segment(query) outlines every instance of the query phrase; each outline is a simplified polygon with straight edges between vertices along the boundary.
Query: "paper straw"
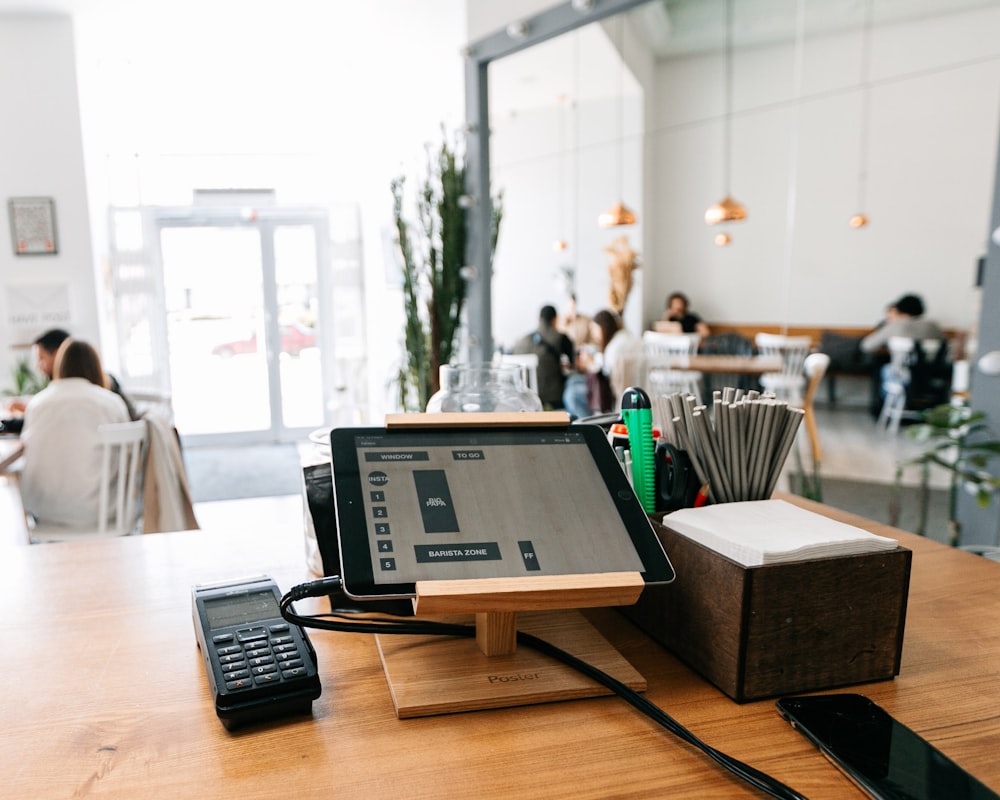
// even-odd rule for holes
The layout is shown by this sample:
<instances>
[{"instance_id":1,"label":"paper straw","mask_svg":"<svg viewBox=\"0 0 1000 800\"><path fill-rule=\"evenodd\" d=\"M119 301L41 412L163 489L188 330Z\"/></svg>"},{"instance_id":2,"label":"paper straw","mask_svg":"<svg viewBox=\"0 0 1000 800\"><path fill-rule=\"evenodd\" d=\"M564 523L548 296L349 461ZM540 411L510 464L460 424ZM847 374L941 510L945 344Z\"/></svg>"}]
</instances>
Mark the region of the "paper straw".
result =
<instances>
[{"instance_id":1,"label":"paper straw","mask_svg":"<svg viewBox=\"0 0 1000 800\"><path fill-rule=\"evenodd\" d=\"M749 493L748 454L746 436L746 407L742 402L730 406L731 423L734 433L736 446L734 466L738 477L739 495L742 499L749 499Z\"/></svg>"},{"instance_id":2,"label":"paper straw","mask_svg":"<svg viewBox=\"0 0 1000 800\"><path fill-rule=\"evenodd\" d=\"M747 420L746 441L747 480L749 499L758 499L757 492L759 482L756 477L755 464L760 449L765 403L756 400L749 403L749 408Z\"/></svg>"},{"instance_id":3,"label":"paper straw","mask_svg":"<svg viewBox=\"0 0 1000 800\"><path fill-rule=\"evenodd\" d=\"M723 502L731 502L734 496L720 457L721 451L718 440L711 426L704 406L700 406L692 414L696 424L696 440L704 451L709 470L713 475L718 490L717 494Z\"/></svg>"},{"instance_id":4,"label":"paper straw","mask_svg":"<svg viewBox=\"0 0 1000 800\"><path fill-rule=\"evenodd\" d=\"M771 464L771 479L767 487L764 499L770 498L778 481L782 467L794 442L797 431L804 415L804 410L796 408L787 408L786 424L783 438Z\"/></svg>"},{"instance_id":5,"label":"paper straw","mask_svg":"<svg viewBox=\"0 0 1000 800\"><path fill-rule=\"evenodd\" d=\"M751 496L755 499L760 499L767 482L767 476L766 472L767 466L770 462L770 442L776 410L775 401L768 399L764 399L760 401L763 407L759 439L757 440L751 468Z\"/></svg>"},{"instance_id":6,"label":"paper straw","mask_svg":"<svg viewBox=\"0 0 1000 800\"><path fill-rule=\"evenodd\" d=\"M710 495L713 502L727 502L728 498L712 449L711 444L706 435L705 426L701 423L705 415L700 411L696 411L693 416L695 421L689 432L695 449L699 453L699 457L708 474Z\"/></svg>"},{"instance_id":7,"label":"paper straw","mask_svg":"<svg viewBox=\"0 0 1000 800\"><path fill-rule=\"evenodd\" d=\"M680 449L686 451L701 484L709 486L709 491L711 494L711 479L702 462L701 458L688 433L682 426L678 425L677 432L679 436ZM675 421L680 422L679 416Z\"/></svg>"}]
</instances>

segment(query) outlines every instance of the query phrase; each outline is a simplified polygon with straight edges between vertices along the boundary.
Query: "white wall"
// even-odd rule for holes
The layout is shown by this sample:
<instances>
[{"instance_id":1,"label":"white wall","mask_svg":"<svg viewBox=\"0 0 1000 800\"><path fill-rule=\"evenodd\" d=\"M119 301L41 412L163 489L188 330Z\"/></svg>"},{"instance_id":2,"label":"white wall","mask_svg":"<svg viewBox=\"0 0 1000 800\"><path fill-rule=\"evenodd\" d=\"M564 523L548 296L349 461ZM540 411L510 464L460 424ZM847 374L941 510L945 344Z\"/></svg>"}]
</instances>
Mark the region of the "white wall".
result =
<instances>
[{"instance_id":1,"label":"white wall","mask_svg":"<svg viewBox=\"0 0 1000 800\"><path fill-rule=\"evenodd\" d=\"M0 105L4 110L0 134L0 174L4 219L0 227L0 391L13 387L9 372L18 358L33 358L29 344L40 333L51 327L67 327L79 336L98 344L95 286L76 88L75 52L72 22L69 17L4 15L0 17ZM54 200L59 252L51 255L14 255L6 204L10 197L47 196Z\"/></svg>"},{"instance_id":2,"label":"white wall","mask_svg":"<svg viewBox=\"0 0 1000 800\"><path fill-rule=\"evenodd\" d=\"M929 314L948 326L969 327L977 318L977 292L973 287L975 261L985 250L993 176L1000 93L1000 8L995 7L875 29L872 40L870 141L866 207L856 208L862 95L859 89L859 33L806 40L801 95L797 100L792 83L794 48L787 46L735 52L732 191L748 210L748 220L731 225L733 243L724 249L713 246L714 230L703 225L703 211L722 196L721 67L718 57L692 58L661 64L654 87L659 113L648 129L651 178L656 188L653 246L658 270L647 272L647 318L659 317L664 297L675 288L688 292L696 310L711 321L804 324L870 325L881 318L885 305L907 290L923 294ZM868 228L851 229L846 221L859 210L871 218ZM789 185L795 192L793 236L788 237ZM790 159L797 136L798 159Z\"/></svg>"}]
</instances>

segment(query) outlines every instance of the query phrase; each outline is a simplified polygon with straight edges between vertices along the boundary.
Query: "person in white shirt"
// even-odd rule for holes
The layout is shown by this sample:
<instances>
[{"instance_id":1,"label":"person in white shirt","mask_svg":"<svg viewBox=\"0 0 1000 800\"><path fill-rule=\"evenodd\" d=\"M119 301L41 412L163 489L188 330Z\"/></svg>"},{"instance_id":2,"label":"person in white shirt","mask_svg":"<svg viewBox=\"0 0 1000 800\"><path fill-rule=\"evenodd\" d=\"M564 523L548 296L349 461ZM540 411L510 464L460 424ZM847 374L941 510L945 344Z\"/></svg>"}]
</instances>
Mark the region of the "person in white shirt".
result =
<instances>
[{"instance_id":1,"label":"person in white shirt","mask_svg":"<svg viewBox=\"0 0 1000 800\"><path fill-rule=\"evenodd\" d=\"M56 352L52 382L30 400L26 409L21 437L24 454L24 463L20 484L24 510L41 524L97 529L102 449L98 428L101 424L129 422L128 408L122 398L108 389L108 380L97 351L85 341L67 339Z\"/></svg>"},{"instance_id":2,"label":"person in white shirt","mask_svg":"<svg viewBox=\"0 0 1000 800\"><path fill-rule=\"evenodd\" d=\"M936 323L923 317L925 307L922 300L918 295L909 294L902 297L888 308L885 322L860 342L860 349L866 353L874 353L887 346L890 338L894 336L915 339L944 339L944 333Z\"/></svg>"}]
</instances>

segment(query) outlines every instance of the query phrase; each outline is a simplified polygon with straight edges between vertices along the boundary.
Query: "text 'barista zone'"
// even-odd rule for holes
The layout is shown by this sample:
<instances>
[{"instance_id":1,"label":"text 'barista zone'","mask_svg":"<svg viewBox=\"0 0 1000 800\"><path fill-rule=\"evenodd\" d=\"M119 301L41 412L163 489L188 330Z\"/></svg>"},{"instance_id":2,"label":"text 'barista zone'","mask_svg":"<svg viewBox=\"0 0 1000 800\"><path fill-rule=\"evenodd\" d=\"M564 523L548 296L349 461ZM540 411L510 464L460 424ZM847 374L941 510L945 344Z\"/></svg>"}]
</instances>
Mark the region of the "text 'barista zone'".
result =
<instances>
[{"instance_id":1,"label":"text 'barista zone'","mask_svg":"<svg viewBox=\"0 0 1000 800\"><path fill-rule=\"evenodd\" d=\"M424 534L435 538L433 543L420 543L412 545L416 562L420 564L483 561L498 561L503 559L500 544L495 541L468 543L446 542L441 535L461 533L445 469L423 468L410 471L417 497ZM387 498L392 491L389 474L375 468L366 475L370 488L371 511L379 557L379 567L382 572L394 572L397 568L389 509ZM367 463L416 463L429 461L428 451L398 451L366 452L364 457ZM485 462L485 452L479 449L453 449L451 453L452 460L471 466ZM539 571L540 566L531 540L520 540L517 544L526 571Z\"/></svg>"}]
</instances>

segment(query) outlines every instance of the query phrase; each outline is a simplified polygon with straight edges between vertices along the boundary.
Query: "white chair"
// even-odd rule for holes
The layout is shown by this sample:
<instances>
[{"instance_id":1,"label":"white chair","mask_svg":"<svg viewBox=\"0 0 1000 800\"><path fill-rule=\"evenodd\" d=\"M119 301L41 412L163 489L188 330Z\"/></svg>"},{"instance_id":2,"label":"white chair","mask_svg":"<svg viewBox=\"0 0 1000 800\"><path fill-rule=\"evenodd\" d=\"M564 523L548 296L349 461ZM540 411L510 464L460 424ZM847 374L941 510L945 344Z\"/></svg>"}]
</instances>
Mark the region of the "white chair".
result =
<instances>
[{"instance_id":1,"label":"white chair","mask_svg":"<svg viewBox=\"0 0 1000 800\"><path fill-rule=\"evenodd\" d=\"M29 532L32 543L63 541L84 538L93 538L128 535L137 532L140 510L138 500L144 458L143 451L147 438L147 422L140 421L102 424L98 428L103 446L99 503L98 525L96 529L83 529L37 524L31 526Z\"/></svg>"},{"instance_id":2,"label":"white chair","mask_svg":"<svg viewBox=\"0 0 1000 800\"><path fill-rule=\"evenodd\" d=\"M759 355L780 357L782 361L782 371L762 374L760 378L761 385L766 392L773 393L776 398L785 401L794 406L799 406L803 403L806 380L804 372L804 362L811 349L811 338L807 336L787 336L776 334L758 333L754 339Z\"/></svg>"},{"instance_id":3,"label":"white chair","mask_svg":"<svg viewBox=\"0 0 1000 800\"><path fill-rule=\"evenodd\" d=\"M538 355L534 353L524 354L506 354L498 353L494 359L495 363L503 365L515 365L521 367L522 373L526 386L533 392L538 393L538 380L537 376L538 360Z\"/></svg>"},{"instance_id":4,"label":"white chair","mask_svg":"<svg viewBox=\"0 0 1000 800\"><path fill-rule=\"evenodd\" d=\"M909 365L914 348L914 340L909 337L890 337L887 344L891 359L882 372L881 387L884 394L883 404L877 422L877 427L892 434L897 433L902 419L906 414L906 393L911 379Z\"/></svg>"},{"instance_id":5,"label":"white chair","mask_svg":"<svg viewBox=\"0 0 1000 800\"><path fill-rule=\"evenodd\" d=\"M673 334L646 330L643 334L643 347L646 363L646 388L651 397L670 394L677 392L693 395L700 405L702 373L698 371L688 369L690 357L698 352L701 337L697 334Z\"/></svg>"}]
</instances>

